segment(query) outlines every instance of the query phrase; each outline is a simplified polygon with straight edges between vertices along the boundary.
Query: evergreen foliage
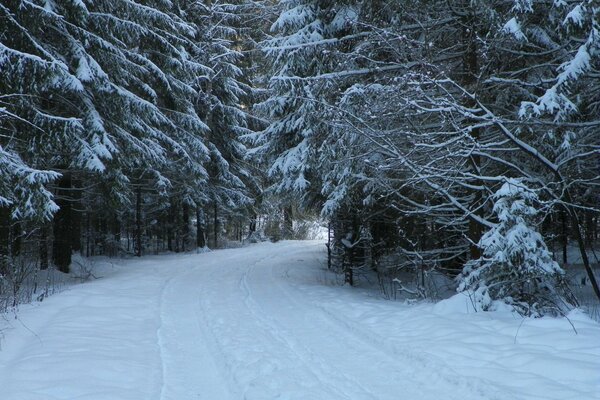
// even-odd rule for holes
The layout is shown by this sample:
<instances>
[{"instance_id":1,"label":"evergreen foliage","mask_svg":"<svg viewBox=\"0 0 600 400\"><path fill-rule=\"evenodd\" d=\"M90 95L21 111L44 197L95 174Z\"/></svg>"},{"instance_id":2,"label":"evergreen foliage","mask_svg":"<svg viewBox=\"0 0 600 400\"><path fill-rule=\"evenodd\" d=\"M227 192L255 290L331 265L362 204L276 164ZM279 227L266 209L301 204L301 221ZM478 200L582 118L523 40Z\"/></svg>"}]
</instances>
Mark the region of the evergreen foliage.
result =
<instances>
[{"instance_id":1,"label":"evergreen foliage","mask_svg":"<svg viewBox=\"0 0 600 400\"><path fill-rule=\"evenodd\" d=\"M318 213L334 226L330 253L338 255L351 282L353 268L380 268L384 260L397 259L396 269L435 270L463 279L461 289L474 291L483 309L497 300L510 304L521 313L539 315L560 303L575 304L560 287L561 274L546 245L562 245L564 265L569 242L576 242L599 299L600 293L586 250L599 239L599 101L600 9L593 0L541 2L532 1L310 0L149 0L10 0L0 3L0 252L4 270L21 253L38 262L40 269L52 265L67 273L73 251L84 255L184 251L199 246L219 247L227 238L240 239L256 231L261 219L277 237L294 237L294 216ZM505 278L528 284L509 288L493 283ZM514 193L506 185L524 188Z\"/></svg>"},{"instance_id":2,"label":"evergreen foliage","mask_svg":"<svg viewBox=\"0 0 600 400\"><path fill-rule=\"evenodd\" d=\"M483 235L478 245L483 249L482 255L479 259L469 261L459 277L460 284L457 290L469 292L478 309L489 310L497 306L498 301L509 305L524 315L532 315L537 316L549 313L563 313L573 304L564 303L564 298L569 295L565 287L564 272L552 257L542 236L536 228L539 211L539 200L536 194L521 181L510 178L494 195L494 212L498 220L498 224Z\"/></svg>"},{"instance_id":3,"label":"evergreen foliage","mask_svg":"<svg viewBox=\"0 0 600 400\"><path fill-rule=\"evenodd\" d=\"M27 253L45 267L50 254L54 265L63 271L68 272L72 251L82 251L84 255L157 252L166 250L181 251L193 248L192 217L216 201L226 206L220 211L222 220L248 218L244 211L252 202L246 184L257 190L257 184L246 170L246 150L238 138L248 132L243 104L248 88L237 80L243 72L238 66L242 55L235 51L237 7L189 0L139 2L126 0L85 2L61 0L16 0L1 3L0 13L3 23L0 33L0 186L2 253L10 254L10 243L25 233Z\"/></svg>"},{"instance_id":4,"label":"evergreen foliage","mask_svg":"<svg viewBox=\"0 0 600 400\"><path fill-rule=\"evenodd\" d=\"M538 212L543 236L549 239L560 230L556 222L561 218L563 243L570 237L579 244L591 282L596 282L585 255L584 235L594 242L593 223L584 232L580 217L597 222L598 208L590 199L598 197L598 146L596 100L590 98L596 93L598 8L586 1L573 3L507 2L494 1L478 2L378 1L358 2L280 1L280 15L273 26L275 37L263 45L274 66L270 75L271 98L266 103L272 125L263 132L261 146L279 191L297 190L306 198L318 198L313 193L320 190L322 214L345 228L334 232L334 243L343 253L342 238L360 231L373 250L382 242L374 239L391 218L396 228L387 231L389 248L374 251L373 269L385 253L396 253L403 261L399 264L441 269L451 274L459 273L467 263L472 269L489 251L483 234L498 229L496 210L501 198L494 195L505 176L521 179L540 195L545 207ZM510 301L520 313L536 313L516 305L523 299ZM539 278L550 287L555 286L550 275ZM306 179L309 171L318 171L317 176Z\"/></svg>"}]
</instances>

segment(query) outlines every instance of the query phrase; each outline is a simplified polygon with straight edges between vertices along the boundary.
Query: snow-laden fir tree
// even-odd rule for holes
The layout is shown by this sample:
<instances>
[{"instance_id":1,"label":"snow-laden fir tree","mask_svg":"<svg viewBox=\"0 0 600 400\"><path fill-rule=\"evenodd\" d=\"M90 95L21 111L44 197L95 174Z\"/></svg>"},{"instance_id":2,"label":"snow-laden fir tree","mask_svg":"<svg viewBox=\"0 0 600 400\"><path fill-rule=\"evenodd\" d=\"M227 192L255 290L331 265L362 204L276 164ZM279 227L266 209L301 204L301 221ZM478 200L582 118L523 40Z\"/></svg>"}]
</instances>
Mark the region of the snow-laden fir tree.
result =
<instances>
[{"instance_id":1,"label":"snow-laden fir tree","mask_svg":"<svg viewBox=\"0 0 600 400\"><path fill-rule=\"evenodd\" d=\"M76 40L66 28L64 20L52 10L52 5L21 1L0 4L0 16L3 22L3 27L0 37L0 97L3 111L0 120L0 144L3 148L3 190L2 197L10 198L10 202L3 204L0 213L0 227L3 245L0 251L3 255L11 253L5 245L9 238L12 243L19 243L22 235L20 222L33 219L39 222L50 218L54 212L60 211L60 200L52 201L49 184L59 178L69 164L79 164L87 168L96 169L99 163L99 157L105 157L108 152L102 141L91 132L87 132L79 105L85 103L83 85L70 66L69 51L77 48ZM77 14L77 5L69 4L72 13ZM47 174L36 173L36 170L54 170Z\"/></svg>"},{"instance_id":2,"label":"snow-laden fir tree","mask_svg":"<svg viewBox=\"0 0 600 400\"><path fill-rule=\"evenodd\" d=\"M258 137L258 154L267 165L267 170L272 182L270 189L282 199L284 227L284 235L290 233L294 204L303 207L320 207L322 202L322 190L324 174L329 170L336 157L331 158L330 144L336 141L331 135L333 111L341 93L361 67L353 58L346 55L354 46L353 36L358 15L358 1L346 1L294 0L278 2L279 14L271 28L273 39L264 42L263 49L272 65L268 81L270 97L257 108L270 124Z\"/></svg>"},{"instance_id":3,"label":"snow-laden fir tree","mask_svg":"<svg viewBox=\"0 0 600 400\"><path fill-rule=\"evenodd\" d=\"M15 1L1 7L9 28L3 32L2 43L3 58L2 93L11 95L9 112L17 116L6 129L11 130L12 143L1 143L5 149L14 152L27 162L24 153L36 155L34 167L58 171L63 174L57 188L62 202L55 220L55 254L65 254L59 262L64 268L69 264L71 250L69 243L60 244L72 227L71 212L73 186L83 186L82 180L99 178L103 180L117 179L109 190L122 208L131 201L131 193L143 187L158 192L173 187L171 180L178 179L199 192L206 176L203 164L209 154L203 142L203 133L207 128L196 113L195 102L198 92L194 85L198 76L209 71L193 57L201 52L195 40L196 28L183 20L180 14L183 3L158 1L145 5L128 1L98 1L91 3L49 0L37 2Z\"/></svg>"},{"instance_id":4,"label":"snow-laden fir tree","mask_svg":"<svg viewBox=\"0 0 600 400\"><path fill-rule=\"evenodd\" d=\"M600 88L597 77L600 66L600 8L595 1L582 0L571 2L557 1L548 3L531 1L515 1L509 21L504 26L505 35L514 37L513 45L506 46L506 53L517 62L511 72L500 73L494 91L520 94L515 105L521 125L516 131L519 137L530 144L536 151L534 158L541 173L536 173L558 200L554 219L560 233L563 250L563 262L567 264L567 249L570 238L577 243L582 260L597 297L600 298L600 287L591 267L585 246L591 243L594 230L590 229L600 212L598 205L600 175L597 160L600 155L597 128L600 124Z\"/></svg>"},{"instance_id":5,"label":"snow-laden fir tree","mask_svg":"<svg viewBox=\"0 0 600 400\"><path fill-rule=\"evenodd\" d=\"M244 40L244 12L248 5L245 1L223 3L208 1L195 2L195 17L199 32L197 39L203 52L198 56L211 69L199 81L203 91L199 96L196 106L198 112L205 120L209 130L206 136L206 144L209 156L206 166L208 177L202 211L204 223L207 215L212 214L213 232L213 241L217 240L220 217L240 218L252 203L250 189L258 186L248 170L246 164L247 149L241 140L242 136L251 133L248 127L248 102L252 89L244 80L243 56L240 51Z\"/></svg>"},{"instance_id":6,"label":"snow-laden fir tree","mask_svg":"<svg viewBox=\"0 0 600 400\"><path fill-rule=\"evenodd\" d=\"M477 310L485 311L497 308L499 304L507 304L522 315L539 316L550 313L563 313L573 306L573 300L566 287L563 271L554 259L538 229L540 204L537 194L520 179L508 179L494 195L494 212L498 220L497 225L484 234L478 244L482 251L482 256L478 259L469 261L458 278L459 282L458 291L468 292Z\"/></svg>"},{"instance_id":7,"label":"snow-laden fir tree","mask_svg":"<svg viewBox=\"0 0 600 400\"><path fill-rule=\"evenodd\" d=\"M186 22L178 13L180 2L169 2L157 1L148 6L127 1L100 1L87 6L89 14L85 28L91 33L83 33L80 41L86 44L88 53L92 58L82 65L97 65L97 73L89 73L89 84L95 99L103 97L97 123L112 136L120 151L134 157L122 157L119 161L130 170L144 171L156 177L156 182L163 181L161 170L183 169L193 177L205 175L201 165L207 153L202 136L207 127L198 116L194 107L197 91L193 86L198 75L205 74L208 69L194 59L194 53L199 53L200 49L194 39L196 30L193 24Z\"/></svg>"},{"instance_id":8,"label":"snow-laden fir tree","mask_svg":"<svg viewBox=\"0 0 600 400\"><path fill-rule=\"evenodd\" d=\"M203 186L206 181L206 171L203 163L209 158L203 135L208 128L197 114L195 106L198 94L197 79L209 70L197 60L202 51L195 39L199 32L194 24L185 20L183 10L189 2L168 2L158 1L145 5L124 1L112 1L89 4L90 15L86 26L93 34L82 38L82 42L89 43L88 50L105 73L105 83L100 78L92 87L97 99L102 98L99 114L105 128L114 138L121 156L115 164L122 173L105 175L109 177L124 177L130 183L125 187L121 178L117 185L130 193L119 193L125 202L121 207L134 203L134 212L125 215L130 220L135 220L136 254L141 254L143 235L151 234L144 224L159 218L158 214L169 213L167 233L169 249L179 248L180 240L173 245L173 231L185 231L187 224L186 218L179 218L184 210L179 209L184 194L196 200L203 197ZM154 215L145 211L146 207L154 211ZM104 51L106 45L113 51ZM109 215L101 218L114 218Z\"/></svg>"},{"instance_id":9,"label":"snow-laden fir tree","mask_svg":"<svg viewBox=\"0 0 600 400\"><path fill-rule=\"evenodd\" d=\"M13 190L15 182L3 187L2 197L14 200L19 192L31 200L41 194L49 201L52 197L43 193L51 179L47 179L43 174L35 174L35 169L47 169L64 162L61 158L69 148L82 153L91 148L95 139L83 137L84 125L76 104L83 102L83 89L80 81L69 67L62 52L56 50L60 43L74 44L74 39L55 16L34 3L17 1L0 5L0 16L4 22L0 38L0 121L0 144L3 148L2 156L6 174L1 177L7 180L26 174L31 188L37 187L37 193L24 190ZM54 207L47 201L29 201L30 209L13 210L13 218L19 218L39 214L49 218ZM48 29L46 41L55 40L56 46L50 46L35 34ZM92 163L97 154L82 162ZM98 153L105 153L99 142L97 147ZM36 176L42 178L36 184ZM57 178L58 174L54 173L52 178Z\"/></svg>"},{"instance_id":10,"label":"snow-laden fir tree","mask_svg":"<svg viewBox=\"0 0 600 400\"><path fill-rule=\"evenodd\" d=\"M398 226L397 232L387 236L403 236L403 253L411 263L454 267L468 257L470 244L479 241L481 226L486 224L484 204L486 193L479 177L488 173L475 149L480 138L493 143L495 139L465 113L455 111L472 108L472 99L466 95L467 88L480 97L481 87L478 78L483 78L481 57L487 43L479 35L490 30L488 24L494 22L496 14L489 3L459 2L445 3L407 2L366 2L354 7L356 18L351 34L347 35L341 45L346 69L343 74L346 80L332 114L330 143L321 154L321 159L326 166L323 191L327 198L324 209L325 215L333 215L340 207L366 209L375 219L394 219Z\"/></svg>"},{"instance_id":11,"label":"snow-laden fir tree","mask_svg":"<svg viewBox=\"0 0 600 400\"><path fill-rule=\"evenodd\" d=\"M310 186L318 191L320 177L317 154L330 129L327 119L330 114L327 104L340 93L335 80L338 72L344 68L339 62L340 58L335 45L336 39L354 22L355 14L351 6L335 2L316 0L285 0L280 2L281 12L271 28L275 35L273 39L268 41L264 48L273 64L269 85L271 96L260 107L272 122L259 139L260 151L269 161L269 174L275 178L275 191L304 195Z\"/></svg>"}]
</instances>

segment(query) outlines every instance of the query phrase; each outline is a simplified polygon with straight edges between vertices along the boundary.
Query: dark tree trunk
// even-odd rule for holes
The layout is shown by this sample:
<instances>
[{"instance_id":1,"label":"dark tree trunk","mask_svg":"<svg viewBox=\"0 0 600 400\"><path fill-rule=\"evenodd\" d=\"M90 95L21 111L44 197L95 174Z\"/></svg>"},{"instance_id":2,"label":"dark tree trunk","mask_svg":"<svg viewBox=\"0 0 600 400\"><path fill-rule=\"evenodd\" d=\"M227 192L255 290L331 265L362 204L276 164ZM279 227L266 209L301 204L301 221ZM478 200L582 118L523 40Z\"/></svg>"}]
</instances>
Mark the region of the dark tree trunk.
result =
<instances>
[{"instance_id":1,"label":"dark tree trunk","mask_svg":"<svg viewBox=\"0 0 600 400\"><path fill-rule=\"evenodd\" d=\"M465 5L463 17L463 46L464 50L463 59L463 73L462 82L467 89L474 93L476 89L479 65L477 43L476 16L470 3L466 2ZM469 220L468 235L470 242L470 255L471 259L477 259L481 257L481 250L478 245L483 233L483 226L472 216ZM470 207L473 214L480 217L483 216L483 196L481 190L473 189L473 201ZM477 155L471 155L469 160L472 170L473 175L480 176L481 157ZM475 143L479 142L481 133L479 128L474 128L469 132ZM467 100L467 106L476 106L475 100ZM481 180L476 180L475 185L482 185Z\"/></svg>"},{"instance_id":2,"label":"dark tree trunk","mask_svg":"<svg viewBox=\"0 0 600 400\"><path fill-rule=\"evenodd\" d=\"M189 204L184 203L182 207L182 250L186 252L190 235L190 228L189 224L190 216Z\"/></svg>"},{"instance_id":3,"label":"dark tree trunk","mask_svg":"<svg viewBox=\"0 0 600 400\"><path fill-rule=\"evenodd\" d=\"M215 250L218 246L218 234L219 226L218 228L219 223L218 218L218 205L216 201L214 201L214 206L213 204L214 210L214 219L213 223L214 223L213 229L214 243Z\"/></svg>"},{"instance_id":4,"label":"dark tree trunk","mask_svg":"<svg viewBox=\"0 0 600 400\"><path fill-rule=\"evenodd\" d=\"M284 217L283 226L284 233L283 235L285 239L291 239L293 236L293 211L291 206L286 206L283 210Z\"/></svg>"},{"instance_id":5,"label":"dark tree trunk","mask_svg":"<svg viewBox=\"0 0 600 400\"><path fill-rule=\"evenodd\" d=\"M159 254L162 238L162 225L160 222L160 218L159 218L156 225L155 232L156 236L155 245L155 254Z\"/></svg>"},{"instance_id":6,"label":"dark tree trunk","mask_svg":"<svg viewBox=\"0 0 600 400\"><path fill-rule=\"evenodd\" d=\"M86 257L90 257L91 255L91 243L92 239L91 222L91 214L88 210L86 213Z\"/></svg>"},{"instance_id":7,"label":"dark tree trunk","mask_svg":"<svg viewBox=\"0 0 600 400\"><path fill-rule=\"evenodd\" d=\"M10 208L6 207L0 207L0 274L4 273L8 267L10 256L10 237L11 217L11 213Z\"/></svg>"},{"instance_id":8,"label":"dark tree trunk","mask_svg":"<svg viewBox=\"0 0 600 400\"><path fill-rule=\"evenodd\" d=\"M596 297L600 300L600 289L599 285L589 261L586 250L583 236L581 232L581 225L575 210L574 207L570 207L569 213L570 215L572 226L578 245L580 253L586 272L588 276ZM570 194L567 191L568 201L571 202Z\"/></svg>"},{"instance_id":9,"label":"dark tree trunk","mask_svg":"<svg viewBox=\"0 0 600 400\"><path fill-rule=\"evenodd\" d=\"M90 224L89 226L90 238L89 242L90 246L90 255L96 255L96 246L98 234L98 216L90 211Z\"/></svg>"},{"instance_id":10,"label":"dark tree trunk","mask_svg":"<svg viewBox=\"0 0 600 400\"><path fill-rule=\"evenodd\" d=\"M197 247L202 248L206 247L205 226L205 222L203 212L200 207L196 207L196 218L197 222L196 227L196 243Z\"/></svg>"},{"instance_id":11,"label":"dark tree trunk","mask_svg":"<svg viewBox=\"0 0 600 400\"><path fill-rule=\"evenodd\" d=\"M344 250L348 253L347 255L348 261L346 266L344 270L345 282L351 286L353 286L353 272L355 261L355 252L354 248L348 248Z\"/></svg>"},{"instance_id":12,"label":"dark tree trunk","mask_svg":"<svg viewBox=\"0 0 600 400\"><path fill-rule=\"evenodd\" d=\"M568 262L568 236L567 217L565 211L563 211L565 210L561 211L561 220L562 236L561 234L562 240L562 251L563 265L566 266Z\"/></svg>"},{"instance_id":13,"label":"dark tree trunk","mask_svg":"<svg viewBox=\"0 0 600 400\"><path fill-rule=\"evenodd\" d=\"M48 228L46 223L43 223L40 228L39 251L39 260L40 270L44 270L48 269L49 264L48 255Z\"/></svg>"},{"instance_id":14,"label":"dark tree trunk","mask_svg":"<svg viewBox=\"0 0 600 400\"><path fill-rule=\"evenodd\" d=\"M72 186L71 176L69 172L65 172L58 183L57 195L55 200L59 208L55 215L53 220L54 224L53 258L53 262L59 271L66 273L70 271L71 258L72 254L71 227L71 211L70 190Z\"/></svg>"},{"instance_id":15,"label":"dark tree trunk","mask_svg":"<svg viewBox=\"0 0 600 400\"><path fill-rule=\"evenodd\" d=\"M113 221L113 231L114 239L118 248L119 249L120 249L121 235L121 223L120 219L118 215L115 215Z\"/></svg>"},{"instance_id":16,"label":"dark tree trunk","mask_svg":"<svg viewBox=\"0 0 600 400\"><path fill-rule=\"evenodd\" d=\"M595 225L594 217L594 213L591 211L585 211L584 217L585 219L585 241L587 246L589 247L593 246L594 238L594 223Z\"/></svg>"},{"instance_id":17,"label":"dark tree trunk","mask_svg":"<svg viewBox=\"0 0 600 400\"><path fill-rule=\"evenodd\" d=\"M178 228L175 202L173 198L171 198L167 213L168 217L167 224L166 223L167 229L167 239L168 251L172 252L176 250L177 246L176 239L176 229Z\"/></svg>"},{"instance_id":18,"label":"dark tree trunk","mask_svg":"<svg viewBox=\"0 0 600 400\"><path fill-rule=\"evenodd\" d=\"M328 266L328 270L331 270L332 264L332 244L333 244L332 240L333 236L332 223L331 220L328 224L328 233L327 252L328 256L327 257Z\"/></svg>"},{"instance_id":19,"label":"dark tree trunk","mask_svg":"<svg viewBox=\"0 0 600 400\"><path fill-rule=\"evenodd\" d=\"M131 251L131 219L129 218L127 218L127 224L126 228L127 238L127 252Z\"/></svg>"},{"instance_id":20,"label":"dark tree trunk","mask_svg":"<svg viewBox=\"0 0 600 400\"><path fill-rule=\"evenodd\" d=\"M135 256L141 257L142 253L142 198L141 187L136 188L136 210L135 233L134 242L135 248Z\"/></svg>"},{"instance_id":21,"label":"dark tree trunk","mask_svg":"<svg viewBox=\"0 0 600 400\"><path fill-rule=\"evenodd\" d=\"M164 251L165 249L165 245L167 238L167 234L168 230L166 218L164 215L159 218L160 228L160 251Z\"/></svg>"},{"instance_id":22,"label":"dark tree trunk","mask_svg":"<svg viewBox=\"0 0 600 400\"><path fill-rule=\"evenodd\" d=\"M108 235L108 221L106 217L107 216L101 215L98 219L98 232L100 233L100 237L103 243L104 242L105 242Z\"/></svg>"},{"instance_id":23,"label":"dark tree trunk","mask_svg":"<svg viewBox=\"0 0 600 400\"><path fill-rule=\"evenodd\" d=\"M167 228L167 250L171 252L175 251L174 250L173 241L174 239L172 222L168 221L167 222L166 224Z\"/></svg>"},{"instance_id":24,"label":"dark tree trunk","mask_svg":"<svg viewBox=\"0 0 600 400\"><path fill-rule=\"evenodd\" d=\"M15 221L12 225L12 240L11 255L14 257L20 255L22 246L22 236L23 238L22 226L19 221Z\"/></svg>"},{"instance_id":25,"label":"dark tree trunk","mask_svg":"<svg viewBox=\"0 0 600 400\"><path fill-rule=\"evenodd\" d=\"M252 233L256 232L257 226L257 217L256 213L252 213L252 214L249 226L249 233L252 234Z\"/></svg>"},{"instance_id":26,"label":"dark tree trunk","mask_svg":"<svg viewBox=\"0 0 600 400\"><path fill-rule=\"evenodd\" d=\"M181 209L179 201L173 204L173 212L175 224L175 247L176 245L175 251L180 252L184 250L183 241L183 226Z\"/></svg>"},{"instance_id":27,"label":"dark tree trunk","mask_svg":"<svg viewBox=\"0 0 600 400\"><path fill-rule=\"evenodd\" d=\"M73 180L73 186L75 190L72 191L72 195L71 224L71 246L73 251L77 252L81 252L82 247L81 242L82 235L81 233L82 217L81 194L80 186L80 182Z\"/></svg>"}]
</instances>

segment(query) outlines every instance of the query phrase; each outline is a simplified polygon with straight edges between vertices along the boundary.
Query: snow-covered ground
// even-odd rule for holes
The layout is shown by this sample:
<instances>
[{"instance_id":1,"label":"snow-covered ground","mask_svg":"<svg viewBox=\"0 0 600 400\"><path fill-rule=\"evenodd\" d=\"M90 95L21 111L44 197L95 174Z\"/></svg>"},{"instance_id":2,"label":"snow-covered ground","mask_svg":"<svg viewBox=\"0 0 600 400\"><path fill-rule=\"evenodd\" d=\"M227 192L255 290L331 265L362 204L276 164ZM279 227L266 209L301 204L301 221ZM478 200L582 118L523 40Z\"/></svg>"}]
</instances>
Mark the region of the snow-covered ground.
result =
<instances>
[{"instance_id":1,"label":"snow-covered ground","mask_svg":"<svg viewBox=\"0 0 600 400\"><path fill-rule=\"evenodd\" d=\"M316 242L263 243L244 248L199 254L159 256L127 261L95 274L103 277L74 287L41 303L21 308L18 320L0 321L5 325L0 358L0 400L111 400L346 399L501 400L538 399L585 400L600 399L600 325L576 311L567 318L522 319L509 313L471 313L467 298L455 297L437 304L408 305L383 300L373 291L328 285L330 278L324 268L324 244Z\"/></svg>"}]
</instances>

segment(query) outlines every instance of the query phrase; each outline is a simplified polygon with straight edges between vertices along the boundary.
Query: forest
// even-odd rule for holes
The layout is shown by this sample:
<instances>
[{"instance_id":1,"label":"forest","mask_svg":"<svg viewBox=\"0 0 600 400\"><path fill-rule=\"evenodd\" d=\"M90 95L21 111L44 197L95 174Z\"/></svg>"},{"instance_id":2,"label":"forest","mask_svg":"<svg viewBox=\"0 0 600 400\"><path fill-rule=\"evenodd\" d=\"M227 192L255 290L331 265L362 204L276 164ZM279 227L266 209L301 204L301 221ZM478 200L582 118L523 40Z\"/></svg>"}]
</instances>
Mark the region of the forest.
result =
<instances>
[{"instance_id":1,"label":"forest","mask_svg":"<svg viewBox=\"0 0 600 400\"><path fill-rule=\"evenodd\" d=\"M575 262L585 270L585 282L600 301L600 291L595 273L600 235L600 4L595 0L446 0L144 0L0 0L0 312L22 301L18 291L28 277L51 268L68 274L75 256L138 256L232 246L234 242L305 238L308 221L320 221L328 226L328 265L350 284L365 271L375 271L384 288L407 272L423 278L433 270L447 276L483 310L493 310L502 302L525 316L563 315L580 304L564 273Z\"/></svg>"}]
</instances>

